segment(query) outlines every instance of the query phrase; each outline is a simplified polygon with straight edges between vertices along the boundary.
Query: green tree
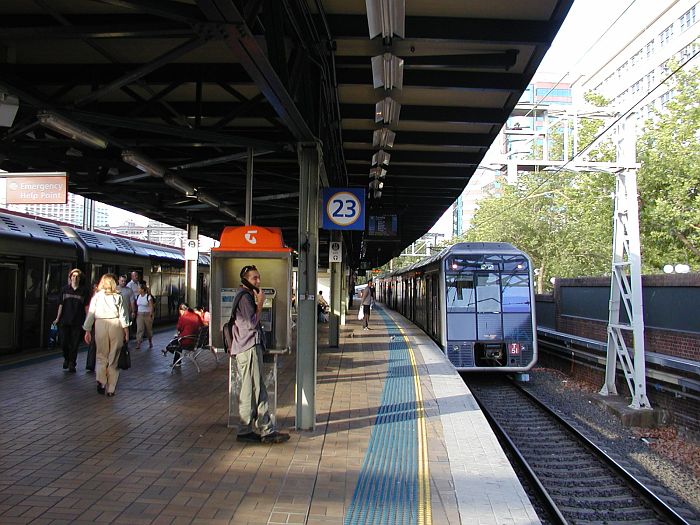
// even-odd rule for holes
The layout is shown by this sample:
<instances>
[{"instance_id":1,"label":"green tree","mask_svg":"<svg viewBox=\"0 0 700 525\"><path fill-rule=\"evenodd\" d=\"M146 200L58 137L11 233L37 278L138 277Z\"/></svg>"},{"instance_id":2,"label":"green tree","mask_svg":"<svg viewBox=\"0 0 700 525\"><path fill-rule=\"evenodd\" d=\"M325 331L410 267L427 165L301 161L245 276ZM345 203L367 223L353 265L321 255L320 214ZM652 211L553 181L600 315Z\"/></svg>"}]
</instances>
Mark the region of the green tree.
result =
<instances>
[{"instance_id":1,"label":"green tree","mask_svg":"<svg viewBox=\"0 0 700 525\"><path fill-rule=\"evenodd\" d=\"M474 218L473 225L460 240L471 242L508 242L528 253L534 261L537 277L537 292L541 293L550 288L550 277L572 277L603 274L609 270L612 233L612 202L610 195L613 175L601 173L579 173L563 171L555 174L548 172L522 173L516 185L504 185L502 196L482 199Z\"/></svg>"},{"instance_id":2,"label":"green tree","mask_svg":"<svg viewBox=\"0 0 700 525\"><path fill-rule=\"evenodd\" d=\"M640 201L640 225L645 272L659 272L665 263L685 263L697 270L700 263L700 75L697 68L687 72L679 71L673 78L673 97L662 111L653 113L653 118L647 121L644 133L638 142L638 157L641 162L638 178Z\"/></svg>"}]
</instances>

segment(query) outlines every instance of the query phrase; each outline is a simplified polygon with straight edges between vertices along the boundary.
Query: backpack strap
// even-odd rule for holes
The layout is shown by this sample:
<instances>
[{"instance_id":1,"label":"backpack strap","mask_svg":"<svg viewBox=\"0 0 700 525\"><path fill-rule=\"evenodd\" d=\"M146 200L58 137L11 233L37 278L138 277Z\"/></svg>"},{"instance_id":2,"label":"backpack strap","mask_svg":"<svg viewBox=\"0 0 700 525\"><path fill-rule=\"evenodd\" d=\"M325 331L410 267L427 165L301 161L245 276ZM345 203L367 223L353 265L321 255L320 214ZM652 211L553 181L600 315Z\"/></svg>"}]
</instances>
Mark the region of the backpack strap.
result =
<instances>
[{"instance_id":1,"label":"backpack strap","mask_svg":"<svg viewBox=\"0 0 700 525\"><path fill-rule=\"evenodd\" d=\"M251 294L243 290L241 290L235 297L232 307L231 314L229 321L232 323L235 322L236 313L241 299L243 295L247 295L252 301L255 307L255 301Z\"/></svg>"}]
</instances>

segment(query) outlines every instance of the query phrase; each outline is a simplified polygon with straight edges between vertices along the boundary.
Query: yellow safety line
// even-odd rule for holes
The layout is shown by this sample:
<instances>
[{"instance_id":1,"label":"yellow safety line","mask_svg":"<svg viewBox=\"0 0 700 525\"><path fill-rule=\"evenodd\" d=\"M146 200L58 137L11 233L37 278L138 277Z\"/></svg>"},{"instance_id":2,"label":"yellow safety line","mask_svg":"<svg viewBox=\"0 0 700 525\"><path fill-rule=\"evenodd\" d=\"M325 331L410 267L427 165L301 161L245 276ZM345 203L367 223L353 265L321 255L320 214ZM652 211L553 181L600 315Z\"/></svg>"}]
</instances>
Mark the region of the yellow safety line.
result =
<instances>
[{"instance_id":1,"label":"yellow safety line","mask_svg":"<svg viewBox=\"0 0 700 525\"><path fill-rule=\"evenodd\" d=\"M421 387L415 355L407 337L402 328L398 327L406 344L410 358L413 371L413 376L415 388L417 411L418 449L418 482L419 488L418 511L418 525L432 525L432 511L430 495L430 480L428 450L427 429L426 420Z\"/></svg>"}]
</instances>

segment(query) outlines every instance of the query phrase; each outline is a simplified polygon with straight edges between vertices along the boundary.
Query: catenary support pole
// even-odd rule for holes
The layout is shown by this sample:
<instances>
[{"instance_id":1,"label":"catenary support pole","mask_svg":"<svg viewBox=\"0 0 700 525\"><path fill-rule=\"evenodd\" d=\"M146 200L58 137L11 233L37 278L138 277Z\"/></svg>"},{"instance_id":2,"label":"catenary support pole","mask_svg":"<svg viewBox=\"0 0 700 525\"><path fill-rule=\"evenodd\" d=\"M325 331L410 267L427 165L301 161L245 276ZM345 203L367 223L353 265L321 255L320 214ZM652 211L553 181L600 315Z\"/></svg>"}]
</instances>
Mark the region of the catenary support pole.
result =
<instances>
[{"instance_id":1,"label":"catenary support pole","mask_svg":"<svg viewBox=\"0 0 700 525\"><path fill-rule=\"evenodd\" d=\"M196 257L194 260L187 260L186 256L185 266L186 280L186 301L188 305L192 307L197 306L197 266L198 262ZM193 240L195 241L195 246L198 246L198 224L188 223L187 228L187 237L188 241Z\"/></svg>"},{"instance_id":2,"label":"catenary support pole","mask_svg":"<svg viewBox=\"0 0 700 525\"><path fill-rule=\"evenodd\" d=\"M616 365L618 358L631 394L630 409L651 409L646 390L644 327L642 295L641 260L636 174L636 158L635 114L632 114L620 125L624 128L618 131L618 159L621 163L622 168L616 172L611 290L610 295L605 383L600 392L603 396L618 394L615 383L616 375ZM632 357L625 341L624 334L631 332L634 352ZM625 322L621 315L621 307L624 307L629 322Z\"/></svg>"},{"instance_id":3,"label":"catenary support pole","mask_svg":"<svg viewBox=\"0 0 700 525\"><path fill-rule=\"evenodd\" d=\"M298 263L297 328L296 393L296 428L302 430L313 430L315 426L315 394L317 363L317 319L316 304L318 259L319 183L321 167L321 151L318 143L299 143L298 152L300 169L299 202L299 227L298 231L299 247Z\"/></svg>"}]
</instances>

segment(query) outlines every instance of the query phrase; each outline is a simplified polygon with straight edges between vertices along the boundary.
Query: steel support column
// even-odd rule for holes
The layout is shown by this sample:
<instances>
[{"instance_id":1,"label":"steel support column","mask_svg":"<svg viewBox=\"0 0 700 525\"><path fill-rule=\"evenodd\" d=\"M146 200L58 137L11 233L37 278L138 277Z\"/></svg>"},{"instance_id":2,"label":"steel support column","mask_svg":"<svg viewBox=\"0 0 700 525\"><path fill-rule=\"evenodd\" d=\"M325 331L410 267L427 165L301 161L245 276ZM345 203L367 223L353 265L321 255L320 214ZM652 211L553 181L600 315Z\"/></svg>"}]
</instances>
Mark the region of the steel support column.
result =
<instances>
[{"instance_id":1,"label":"steel support column","mask_svg":"<svg viewBox=\"0 0 700 525\"><path fill-rule=\"evenodd\" d=\"M252 148L247 148L246 183L245 213L245 225L252 225L252 215L253 193L253 174L254 152Z\"/></svg>"},{"instance_id":2,"label":"steel support column","mask_svg":"<svg viewBox=\"0 0 700 525\"><path fill-rule=\"evenodd\" d=\"M315 426L315 395L317 364L317 323L316 300L317 287L319 211L318 206L321 163L321 149L318 143L299 143L298 150L300 171L299 180L299 225L298 229L299 249L298 263L297 324L296 398L296 428L302 430L313 430Z\"/></svg>"},{"instance_id":3,"label":"steel support column","mask_svg":"<svg viewBox=\"0 0 700 525\"><path fill-rule=\"evenodd\" d=\"M186 303L191 307L197 306L197 268L198 261L196 260L185 260L186 286ZM190 222L187 226L187 240L198 240L198 225Z\"/></svg>"},{"instance_id":4,"label":"steel support column","mask_svg":"<svg viewBox=\"0 0 700 525\"><path fill-rule=\"evenodd\" d=\"M336 349L339 345L339 330L342 288L341 283L341 262L329 262L331 271L330 303L331 311L329 321L329 346ZM340 242L341 238L340 231L334 230L331 233L331 241Z\"/></svg>"}]
</instances>

